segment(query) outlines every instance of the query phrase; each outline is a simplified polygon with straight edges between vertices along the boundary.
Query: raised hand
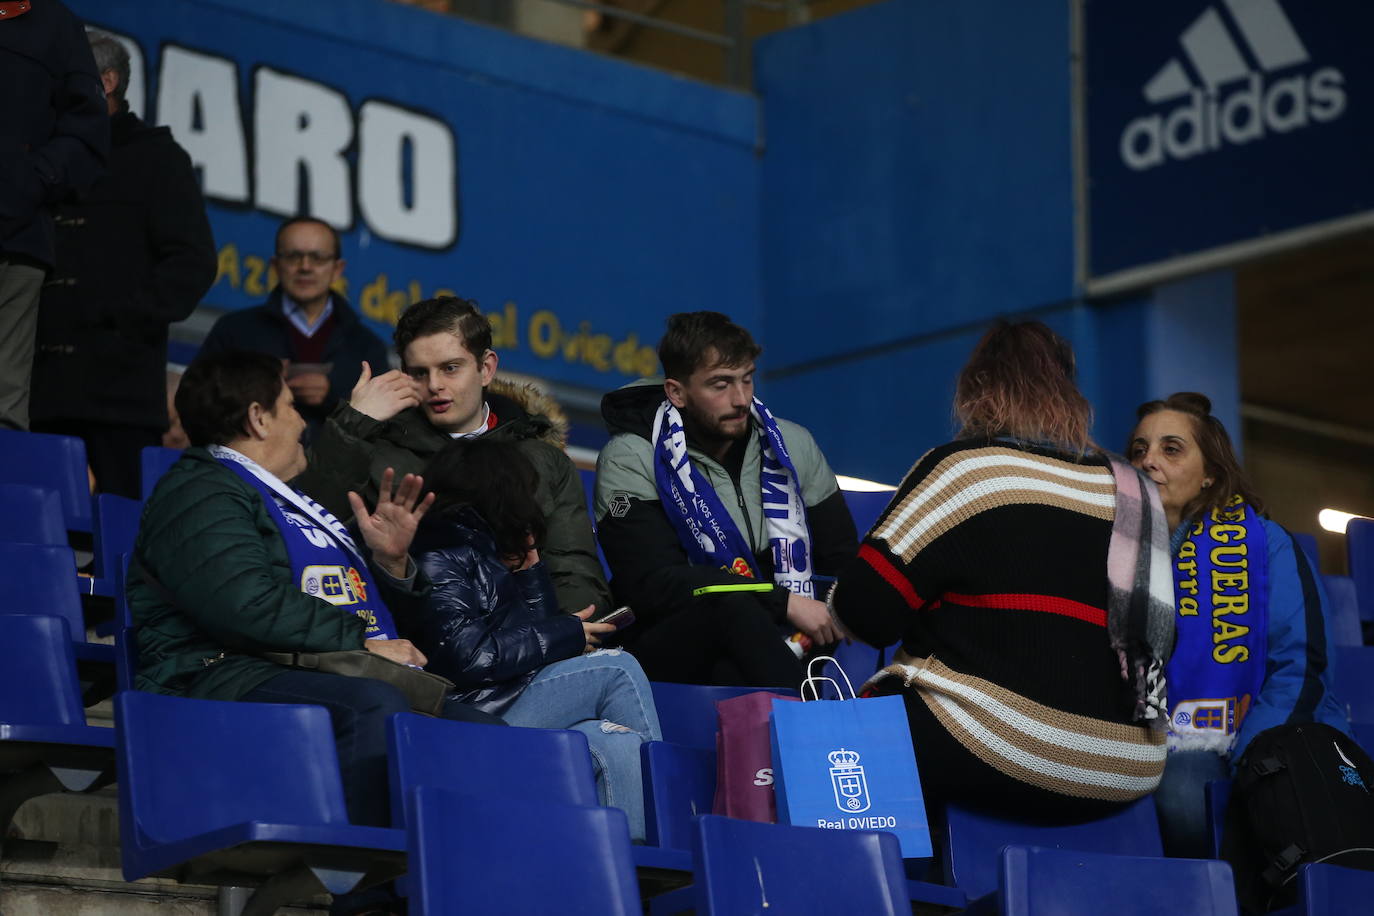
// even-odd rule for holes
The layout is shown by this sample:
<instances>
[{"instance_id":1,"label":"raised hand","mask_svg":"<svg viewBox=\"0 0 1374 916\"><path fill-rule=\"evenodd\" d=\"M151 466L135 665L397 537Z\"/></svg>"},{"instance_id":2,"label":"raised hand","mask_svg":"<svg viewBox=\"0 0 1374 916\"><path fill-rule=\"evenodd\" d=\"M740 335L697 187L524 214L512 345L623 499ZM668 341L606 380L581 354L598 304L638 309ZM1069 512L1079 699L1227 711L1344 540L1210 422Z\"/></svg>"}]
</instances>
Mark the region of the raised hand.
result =
<instances>
[{"instance_id":1,"label":"raised hand","mask_svg":"<svg viewBox=\"0 0 1374 916\"><path fill-rule=\"evenodd\" d=\"M394 578L404 579L407 569L407 554L419 522L434 502L435 496L432 492L422 499L423 479L418 475L406 474L393 496L392 487L395 471L388 467L383 473L375 509L370 514L359 495L354 491L349 491L348 498L364 541L372 551L374 560Z\"/></svg>"},{"instance_id":2,"label":"raised hand","mask_svg":"<svg viewBox=\"0 0 1374 916\"><path fill-rule=\"evenodd\" d=\"M420 400L415 383L412 379L399 370L391 370L373 378L369 363L363 360L359 378L352 391L349 403L356 410L378 421L388 420L407 408L419 405Z\"/></svg>"}]
</instances>

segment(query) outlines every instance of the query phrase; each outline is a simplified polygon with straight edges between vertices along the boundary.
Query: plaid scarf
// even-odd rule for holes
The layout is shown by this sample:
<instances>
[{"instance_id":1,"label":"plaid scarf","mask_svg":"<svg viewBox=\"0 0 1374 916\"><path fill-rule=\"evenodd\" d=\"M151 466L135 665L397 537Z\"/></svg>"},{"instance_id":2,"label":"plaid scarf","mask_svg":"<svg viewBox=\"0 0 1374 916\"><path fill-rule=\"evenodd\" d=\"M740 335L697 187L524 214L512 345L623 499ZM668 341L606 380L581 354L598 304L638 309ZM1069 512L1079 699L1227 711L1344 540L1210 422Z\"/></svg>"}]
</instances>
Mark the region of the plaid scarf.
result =
<instances>
[{"instance_id":1,"label":"plaid scarf","mask_svg":"<svg viewBox=\"0 0 1374 916\"><path fill-rule=\"evenodd\" d=\"M1175 639L1173 583L1170 574L1169 539L1165 517L1158 490L1150 480L1118 456L1109 456L1117 490L1113 525L1108 556L1109 604L1108 609L1108 630L1111 647L1117 651L1123 679L1133 686L1137 702L1134 719L1162 728L1168 726L1167 695L1164 667L1173 651Z\"/></svg>"}]
</instances>

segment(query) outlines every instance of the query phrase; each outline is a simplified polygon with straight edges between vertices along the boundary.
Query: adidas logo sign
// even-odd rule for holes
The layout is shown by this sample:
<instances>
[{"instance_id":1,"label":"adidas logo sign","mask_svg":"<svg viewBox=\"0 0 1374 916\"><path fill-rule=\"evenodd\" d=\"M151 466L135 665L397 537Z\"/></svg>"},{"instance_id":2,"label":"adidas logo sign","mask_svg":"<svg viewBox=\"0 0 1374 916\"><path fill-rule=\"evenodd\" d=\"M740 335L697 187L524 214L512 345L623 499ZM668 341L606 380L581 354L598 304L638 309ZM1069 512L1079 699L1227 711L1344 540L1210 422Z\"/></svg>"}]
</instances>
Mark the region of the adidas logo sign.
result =
<instances>
[{"instance_id":1,"label":"adidas logo sign","mask_svg":"<svg viewBox=\"0 0 1374 916\"><path fill-rule=\"evenodd\" d=\"M1169 60L1142 88L1146 101L1156 105L1185 97L1188 101L1165 114L1152 114L1133 119L1121 134L1119 149L1127 167L1140 172L1164 164L1168 158L1182 160L1221 149L1226 144L1240 145L1265 138L1267 132L1284 133L1339 118L1347 108L1343 74L1332 66L1267 81L1269 73L1309 63L1309 54L1277 0L1223 0L1258 71L1253 69L1216 8L1210 6L1179 37L1196 83L1179 57Z\"/></svg>"}]
</instances>

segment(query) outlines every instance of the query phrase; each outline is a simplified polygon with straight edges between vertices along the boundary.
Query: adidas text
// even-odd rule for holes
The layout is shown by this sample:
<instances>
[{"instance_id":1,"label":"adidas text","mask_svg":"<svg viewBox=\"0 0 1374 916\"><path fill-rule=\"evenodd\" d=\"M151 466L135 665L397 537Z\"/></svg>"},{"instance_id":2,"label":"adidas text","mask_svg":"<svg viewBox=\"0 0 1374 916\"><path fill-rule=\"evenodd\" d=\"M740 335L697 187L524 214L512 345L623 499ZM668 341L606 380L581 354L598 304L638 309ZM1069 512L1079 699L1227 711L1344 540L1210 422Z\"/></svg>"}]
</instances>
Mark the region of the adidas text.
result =
<instances>
[{"instance_id":1,"label":"adidas text","mask_svg":"<svg viewBox=\"0 0 1374 916\"><path fill-rule=\"evenodd\" d=\"M1239 145L1264 138L1266 132L1285 133L1317 123L1333 121L1342 115L1347 104L1342 73L1328 66L1306 76L1298 75L1277 80L1266 85L1260 73L1251 73L1246 84L1221 98L1194 88L1190 93L1191 101L1167 113L1139 117L1129 123L1120 137L1120 154L1126 166L1141 172L1162 164L1169 158L1181 160L1221 149L1226 144Z\"/></svg>"}]
</instances>

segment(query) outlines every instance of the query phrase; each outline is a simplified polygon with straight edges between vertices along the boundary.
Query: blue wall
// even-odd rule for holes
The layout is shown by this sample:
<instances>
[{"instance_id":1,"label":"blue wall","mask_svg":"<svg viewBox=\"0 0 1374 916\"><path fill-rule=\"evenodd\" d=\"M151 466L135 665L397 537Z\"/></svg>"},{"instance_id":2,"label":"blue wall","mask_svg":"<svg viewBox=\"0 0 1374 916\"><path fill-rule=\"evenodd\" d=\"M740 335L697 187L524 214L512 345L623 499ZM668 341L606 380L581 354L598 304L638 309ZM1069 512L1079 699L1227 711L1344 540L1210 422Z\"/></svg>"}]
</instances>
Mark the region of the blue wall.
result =
<instances>
[{"instance_id":1,"label":"blue wall","mask_svg":"<svg viewBox=\"0 0 1374 916\"><path fill-rule=\"evenodd\" d=\"M1068 4L1060 0L935 2L896 0L770 36L756 48L756 84L764 106L767 144L762 179L766 394L776 411L808 422L835 464L850 473L895 481L921 451L948 438L953 378L989 318L1004 313L1034 313L1079 340L1092 326L1075 305Z\"/></svg>"},{"instance_id":2,"label":"blue wall","mask_svg":"<svg viewBox=\"0 0 1374 916\"><path fill-rule=\"evenodd\" d=\"M215 175L233 177L235 156L244 163L247 200L207 188L210 215L221 254L221 276L205 300L219 307L242 308L261 301L267 289L265 269L283 204L259 201L277 161L257 162L257 151L297 129L320 129L348 145L326 165L348 178L340 193L306 200L308 211L343 207L351 212L332 220L344 233L349 298L386 340L400 306L443 289L470 296L501 320L498 344L503 366L599 390L618 386L656 365L651 349L669 312L713 306L755 325L759 321L757 103L753 96L379 0L295 0L285 5L239 0L142 0L138 3L70 0L79 16L135 40L146 66L146 99L134 102L151 120L184 124L177 138L211 164ZM367 171L359 163L367 102L390 115L412 111L456 149L454 192L404 202L412 216L455 211L456 240L435 245L391 240L363 204L364 186L383 199L404 187L417 166ZM159 110L159 95L186 97L186 73L211 85L216 67L230 67L237 105L217 105L209 94L176 110ZM324 101L301 124L290 111L292 87ZM169 54L183 65L180 86L160 86L159 73ZM243 143L221 142L206 150L204 129L229 138L240 124ZM263 73L274 78L272 92L256 90ZM304 82L283 89L278 74Z\"/></svg>"}]
</instances>

